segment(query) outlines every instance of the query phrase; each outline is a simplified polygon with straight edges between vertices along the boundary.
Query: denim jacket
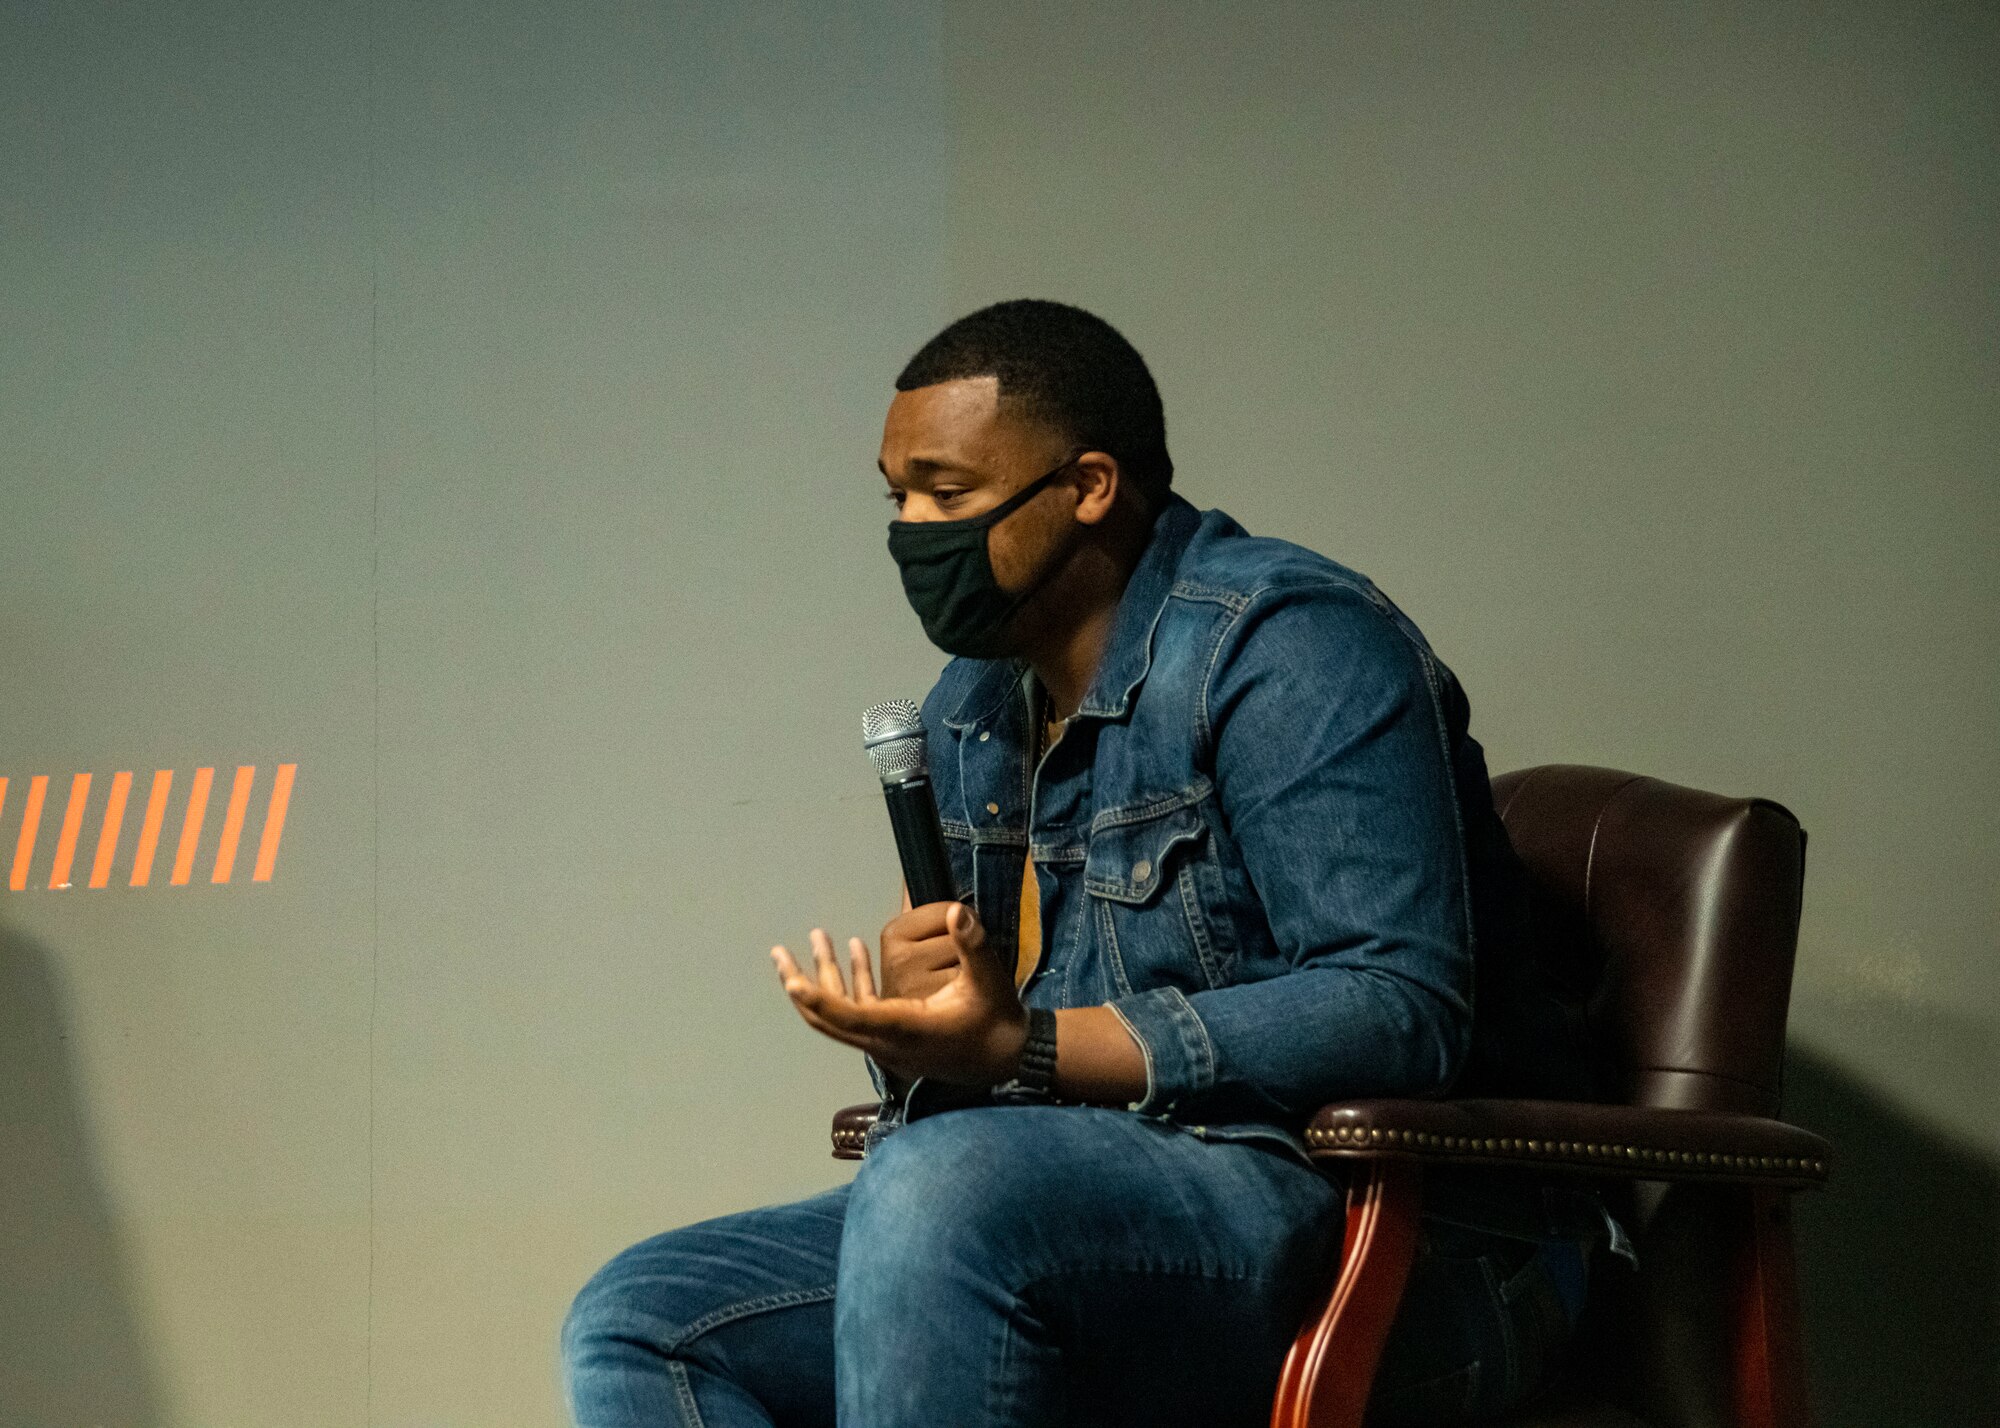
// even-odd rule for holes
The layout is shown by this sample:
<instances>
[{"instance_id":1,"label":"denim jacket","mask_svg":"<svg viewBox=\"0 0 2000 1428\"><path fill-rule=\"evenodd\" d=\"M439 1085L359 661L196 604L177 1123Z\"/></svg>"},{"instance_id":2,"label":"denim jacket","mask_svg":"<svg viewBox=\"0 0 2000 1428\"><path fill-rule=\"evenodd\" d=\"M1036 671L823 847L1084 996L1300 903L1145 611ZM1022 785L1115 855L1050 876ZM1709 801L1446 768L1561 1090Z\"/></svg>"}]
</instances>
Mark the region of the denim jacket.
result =
<instances>
[{"instance_id":1,"label":"denim jacket","mask_svg":"<svg viewBox=\"0 0 2000 1428\"><path fill-rule=\"evenodd\" d=\"M1492 803L1482 748L1469 734L1467 698L1411 621L1363 576L1293 542L1252 536L1228 516L1171 495L1123 592L1099 667L1065 733L1031 769L1031 671L1023 660L952 659L922 703L931 777L960 895L978 911L991 953L1014 967L1025 854L1032 852L1045 946L1020 995L1028 1007L1110 1006L1144 1052L1146 1091L1126 1108L1210 1140L1253 1140L1310 1162L1302 1129L1321 1105L1357 1097L1495 1094L1588 1097L1574 1014L1535 984L1514 944L1524 888ZM1465 1185L1466 1222L1575 1236L1602 1215L1539 1181ZM984 1099L1024 1096L919 1078L897 1099L872 1056L867 1065L882 1103L868 1145L922 1115Z\"/></svg>"}]
</instances>

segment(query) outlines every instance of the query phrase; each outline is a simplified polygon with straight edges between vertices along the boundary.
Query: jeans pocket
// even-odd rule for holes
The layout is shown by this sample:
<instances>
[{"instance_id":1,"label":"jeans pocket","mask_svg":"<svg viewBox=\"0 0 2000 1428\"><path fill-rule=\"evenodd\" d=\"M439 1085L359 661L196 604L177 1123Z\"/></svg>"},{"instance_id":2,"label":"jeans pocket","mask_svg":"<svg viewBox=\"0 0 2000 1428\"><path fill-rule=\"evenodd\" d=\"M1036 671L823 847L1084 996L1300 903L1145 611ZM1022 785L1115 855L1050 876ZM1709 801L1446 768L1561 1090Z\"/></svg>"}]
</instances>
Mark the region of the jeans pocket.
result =
<instances>
[{"instance_id":1,"label":"jeans pocket","mask_svg":"<svg viewBox=\"0 0 2000 1428\"><path fill-rule=\"evenodd\" d=\"M1477 1358L1459 1367L1426 1380L1400 1386L1372 1396L1366 1417L1367 1428L1417 1428L1422 1425L1463 1423L1478 1400L1483 1361Z\"/></svg>"}]
</instances>

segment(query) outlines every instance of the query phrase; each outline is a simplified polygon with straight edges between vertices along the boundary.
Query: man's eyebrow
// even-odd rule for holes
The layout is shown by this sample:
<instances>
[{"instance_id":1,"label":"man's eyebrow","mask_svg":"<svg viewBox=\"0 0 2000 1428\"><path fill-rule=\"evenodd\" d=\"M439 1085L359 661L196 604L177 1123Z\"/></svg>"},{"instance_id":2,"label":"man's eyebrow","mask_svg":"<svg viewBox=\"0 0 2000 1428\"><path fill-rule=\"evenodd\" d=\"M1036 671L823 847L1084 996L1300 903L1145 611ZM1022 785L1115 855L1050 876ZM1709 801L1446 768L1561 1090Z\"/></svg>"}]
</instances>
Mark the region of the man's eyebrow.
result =
<instances>
[{"instance_id":1,"label":"man's eyebrow","mask_svg":"<svg viewBox=\"0 0 2000 1428\"><path fill-rule=\"evenodd\" d=\"M931 458L913 457L906 462L906 468L911 479L921 482L932 481L939 473L946 472L975 477L979 474L958 466ZM891 479L883 463L878 456L877 469L887 479Z\"/></svg>"}]
</instances>

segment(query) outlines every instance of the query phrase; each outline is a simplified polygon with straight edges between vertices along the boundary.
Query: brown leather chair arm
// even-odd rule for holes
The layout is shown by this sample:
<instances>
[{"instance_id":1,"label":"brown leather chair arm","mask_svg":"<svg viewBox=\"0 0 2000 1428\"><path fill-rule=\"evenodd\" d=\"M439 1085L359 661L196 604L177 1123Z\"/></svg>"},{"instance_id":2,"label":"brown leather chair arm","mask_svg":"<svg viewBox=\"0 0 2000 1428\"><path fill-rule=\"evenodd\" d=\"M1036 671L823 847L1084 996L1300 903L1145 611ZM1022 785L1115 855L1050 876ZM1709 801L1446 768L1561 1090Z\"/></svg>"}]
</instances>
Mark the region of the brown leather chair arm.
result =
<instances>
[{"instance_id":1,"label":"brown leather chair arm","mask_svg":"<svg viewBox=\"0 0 2000 1428\"><path fill-rule=\"evenodd\" d=\"M1831 1145L1819 1136L1779 1121L1750 1115L1560 1101L1374 1099L1328 1105L1315 1114L1304 1135L1315 1159L1413 1158L1423 1162L1527 1167L1631 1179L1728 1181L1802 1188L1823 1184L1829 1172Z\"/></svg>"},{"instance_id":2,"label":"brown leather chair arm","mask_svg":"<svg viewBox=\"0 0 2000 1428\"><path fill-rule=\"evenodd\" d=\"M1749 1115L1555 1101L1379 1099L1329 1105L1317 1113L1305 1133L1314 1158L1337 1159L1407 1157L1430 1163L1481 1164L1539 1168L1632 1179L1733 1181L1805 1188L1822 1184L1828 1177L1832 1149L1822 1137L1782 1122ZM832 1119L832 1151L834 1158L861 1159L866 1132L878 1116L877 1102L842 1107Z\"/></svg>"},{"instance_id":3,"label":"brown leather chair arm","mask_svg":"<svg viewBox=\"0 0 2000 1428\"><path fill-rule=\"evenodd\" d=\"M877 1117L880 1109L877 1101L843 1107L834 1116L832 1127L832 1158L847 1159L864 1159L864 1136Z\"/></svg>"}]
</instances>

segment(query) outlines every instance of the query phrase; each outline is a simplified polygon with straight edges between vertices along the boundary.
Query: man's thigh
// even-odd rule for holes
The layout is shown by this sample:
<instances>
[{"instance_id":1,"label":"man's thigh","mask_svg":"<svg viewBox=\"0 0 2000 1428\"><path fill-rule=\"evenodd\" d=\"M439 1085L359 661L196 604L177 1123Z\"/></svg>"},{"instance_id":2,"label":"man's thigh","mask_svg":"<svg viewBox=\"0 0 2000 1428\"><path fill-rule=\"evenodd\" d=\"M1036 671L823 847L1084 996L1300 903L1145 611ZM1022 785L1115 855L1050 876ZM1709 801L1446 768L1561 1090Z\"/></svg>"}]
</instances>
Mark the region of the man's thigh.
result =
<instances>
[{"instance_id":1,"label":"man's thigh","mask_svg":"<svg viewBox=\"0 0 2000 1428\"><path fill-rule=\"evenodd\" d=\"M843 1243L836 1349L844 1400L856 1417L873 1381L894 1384L922 1379L986 1402L995 1423L1267 1423L1272 1391L1289 1344L1336 1264L1343 1222L1341 1188L1324 1175L1277 1152L1242 1143L1212 1142L1116 1108L1012 1104L951 1110L903 1126L881 1141L856 1174Z\"/></svg>"},{"instance_id":2,"label":"man's thigh","mask_svg":"<svg viewBox=\"0 0 2000 1428\"><path fill-rule=\"evenodd\" d=\"M840 1244L850 1186L844 1184L804 1199L726 1214L655 1235L626 1249L603 1266L579 1292L563 1331L565 1375L578 1422L624 1422L657 1403L661 1422L696 1421L686 1402L691 1396L708 1422L756 1421L758 1407L776 1423L803 1428L834 1423L833 1306Z\"/></svg>"}]
</instances>

